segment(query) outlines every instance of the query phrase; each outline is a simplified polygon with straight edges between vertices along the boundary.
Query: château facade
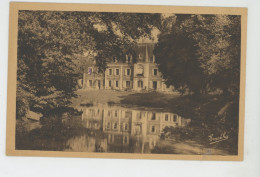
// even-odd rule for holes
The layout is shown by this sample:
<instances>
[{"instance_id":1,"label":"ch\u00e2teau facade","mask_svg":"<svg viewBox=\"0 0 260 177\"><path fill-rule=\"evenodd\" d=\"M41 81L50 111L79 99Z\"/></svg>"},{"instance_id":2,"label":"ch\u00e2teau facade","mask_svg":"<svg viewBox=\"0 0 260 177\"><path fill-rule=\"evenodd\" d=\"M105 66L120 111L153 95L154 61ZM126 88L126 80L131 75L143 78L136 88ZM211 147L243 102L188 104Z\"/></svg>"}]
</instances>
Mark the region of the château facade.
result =
<instances>
[{"instance_id":1,"label":"ch\u00e2teau facade","mask_svg":"<svg viewBox=\"0 0 260 177\"><path fill-rule=\"evenodd\" d=\"M153 52L154 47L154 43L139 43L136 50L137 57L135 62L133 62L133 57L130 55L125 55L125 62L120 62L113 58L113 62L108 63L106 69L104 73L98 73L98 69L95 65L95 61L93 59L93 65L88 67L86 72L84 72L83 76L82 89L106 89L123 90L146 91L155 91L170 92L173 90L173 86L168 86L165 84L161 74L158 69Z\"/></svg>"}]
</instances>

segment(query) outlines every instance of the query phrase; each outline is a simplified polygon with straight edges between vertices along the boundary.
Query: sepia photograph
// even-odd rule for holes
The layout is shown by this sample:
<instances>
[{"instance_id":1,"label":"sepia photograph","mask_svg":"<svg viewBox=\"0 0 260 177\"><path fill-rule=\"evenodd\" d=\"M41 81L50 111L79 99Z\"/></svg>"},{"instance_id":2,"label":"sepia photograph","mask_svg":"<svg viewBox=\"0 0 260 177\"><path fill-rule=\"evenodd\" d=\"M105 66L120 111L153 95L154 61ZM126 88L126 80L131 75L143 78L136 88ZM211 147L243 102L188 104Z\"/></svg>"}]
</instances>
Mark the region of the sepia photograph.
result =
<instances>
[{"instance_id":1,"label":"sepia photograph","mask_svg":"<svg viewBox=\"0 0 260 177\"><path fill-rule=\"evenodd\" d=\"M223 160L243 160L245 70L246 32L247 8L217 8L151 6L101 5L82 4L81 6L69 4L11 3L10 16L8 95L7 136L7 155L119 158L168 159Z\"/></svg>"}]
</instances>

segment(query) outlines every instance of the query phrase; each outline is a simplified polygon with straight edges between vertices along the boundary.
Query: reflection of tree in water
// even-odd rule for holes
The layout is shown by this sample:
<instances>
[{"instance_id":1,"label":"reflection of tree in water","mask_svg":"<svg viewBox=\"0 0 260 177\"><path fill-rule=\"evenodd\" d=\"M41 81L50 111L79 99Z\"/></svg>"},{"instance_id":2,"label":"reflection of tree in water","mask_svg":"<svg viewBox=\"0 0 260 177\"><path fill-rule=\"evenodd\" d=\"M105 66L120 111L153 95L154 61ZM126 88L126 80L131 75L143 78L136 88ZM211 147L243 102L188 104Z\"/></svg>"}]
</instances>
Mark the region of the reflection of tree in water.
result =
<instances>
[{"instance_id":1,"label":"reflection of tree in water","mask_svg":"<svg viewBox=\"0 0 260 177\"><path fill-rule=\"evenodd\" d=\"M238 154L238 119L239 115L237 102L235 103L231 103L226 106L225 110L217 109L218 105L221 100L220 101L216 101L201 107L201 109L197 111L197 114L188 126L184 127L166 127L163 131L161 135L161 140L169 140L173 141L173 144L177 142L189 141L193 141L203 145L203 148L216 148L221 149L231 154ZM152 152L163 153L175 153L168 150L171 148L161 147L156 146ZM221 140L218 142L211 140L210 136L217 138L225 136L224 139L226 140ZM217 110L222 110L218 112Z\"/></svg>"},{"instance_id":2,"label":"reflection of tree in water","mask_svg":"<svg viewBox=\"0 0 260 177\"><path fill-rule=\"evenodd\" d=\"M23 131L16 133L16 149L31 150L47 150L62 151L70 149L71 143L66 142L72 142L71 138L72 139L78 138L82 140L82 137L96 137L103 138L104 136L103 132L99 130L93 130L87 129L82 126L82 122L76 116L70 119L66 119L66 121L62 121L62 118L53 117L41 122L42 125L41 128L35 129L29 132ZM101 151L97 143L96 151ZM72 147L76 148L74 145Z\"/></svg>"},{"instance_id":3,"label":"reflection of tree in water","mask_svg":"<svg viewBox=\"0 0 260 177\"><path fill-rule=\"evenodd\" d=\"M237 153L237 143L238 125L235 123L238 116L237 105L233 104L229 105L226 110L217 112L221 106L218 106L220 99L216 101L205 104L197 104L198 108L196 114L188 125L185 124L186 119L181 119L180 125L184 124L187 126L168 127L164 128L160 139L157 133L152 132L144 136L140 135L139 124L131 128L135 131L131 134L127 131L120 132L112 130L108 131L104 131L101 123L90 116L90 120L92 121L92 126L86 126L86 119L82 120L82 116L68 116L64 117L60 116L53 116L42 120L40 126L33 130L29 129L28 131L18 131L20 125L16 126L18 127L16 135L16 148L19 149L64 151L85 152L103 152L126 153L141 153L186 154L211 154L228 155ZM220 136L222 132L226 132L228 139L214 144L210 144L209 137L211 134L215 137ZM123 124L122 124L120 129L123 130ZM94 126L99 123L100 123L100 126ZM151 131L154 129L148 129ZM209 151L206 149L212 149Z\"/></svg>"}]
</instances>

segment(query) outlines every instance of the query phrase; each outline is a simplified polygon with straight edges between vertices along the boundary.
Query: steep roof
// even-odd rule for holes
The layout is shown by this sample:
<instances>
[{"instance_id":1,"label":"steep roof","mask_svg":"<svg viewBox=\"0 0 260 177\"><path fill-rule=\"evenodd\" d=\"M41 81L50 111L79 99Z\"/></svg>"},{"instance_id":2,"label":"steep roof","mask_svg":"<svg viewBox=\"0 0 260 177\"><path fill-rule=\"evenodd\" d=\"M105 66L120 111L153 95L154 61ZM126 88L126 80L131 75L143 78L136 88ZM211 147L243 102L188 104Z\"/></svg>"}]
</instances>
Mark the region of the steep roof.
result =
<instances>
[{"instance_id":1,"label":"steep roof","mask_svg":"<svg viewBox=\"0 0 260 177\"><path fill-rule=\"evenodd\" d=\"M152 59L153 55L153 51L154 49L155 43L138 43L138 45L136 51L137 57L137 61L142 62L142 61L144 62L148 62Z\"/></svg>"}]
</instances>

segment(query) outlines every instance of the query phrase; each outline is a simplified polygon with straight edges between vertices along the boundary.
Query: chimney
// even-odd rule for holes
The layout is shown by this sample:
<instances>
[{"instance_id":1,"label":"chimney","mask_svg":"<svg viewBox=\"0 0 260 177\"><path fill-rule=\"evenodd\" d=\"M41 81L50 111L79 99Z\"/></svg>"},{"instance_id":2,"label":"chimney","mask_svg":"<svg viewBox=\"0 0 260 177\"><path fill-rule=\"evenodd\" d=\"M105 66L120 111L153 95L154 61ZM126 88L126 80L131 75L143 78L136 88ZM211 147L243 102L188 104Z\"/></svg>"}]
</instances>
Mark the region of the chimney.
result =
<instances>
[{"instance_id":1,"label":"chimney","mask_svg":"<svg viewBox=\"0 0 260 177\"><path fill-rule=\"evenodd\" d=\"M146 52L145 61L148 62L149 62L148 50L147 45L146 43Z\"/></svg>"}]
</instances>

